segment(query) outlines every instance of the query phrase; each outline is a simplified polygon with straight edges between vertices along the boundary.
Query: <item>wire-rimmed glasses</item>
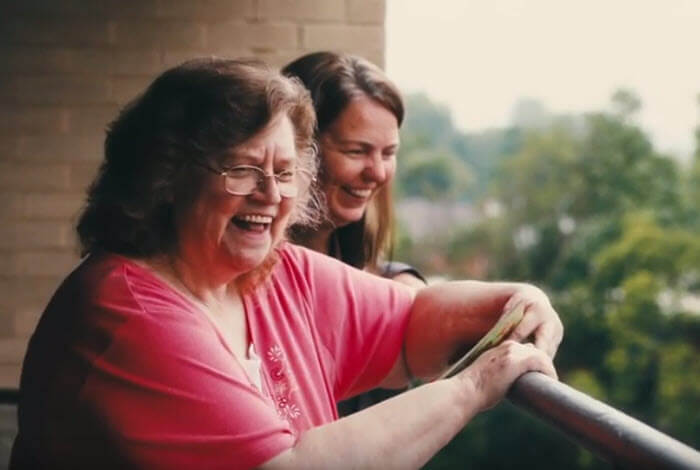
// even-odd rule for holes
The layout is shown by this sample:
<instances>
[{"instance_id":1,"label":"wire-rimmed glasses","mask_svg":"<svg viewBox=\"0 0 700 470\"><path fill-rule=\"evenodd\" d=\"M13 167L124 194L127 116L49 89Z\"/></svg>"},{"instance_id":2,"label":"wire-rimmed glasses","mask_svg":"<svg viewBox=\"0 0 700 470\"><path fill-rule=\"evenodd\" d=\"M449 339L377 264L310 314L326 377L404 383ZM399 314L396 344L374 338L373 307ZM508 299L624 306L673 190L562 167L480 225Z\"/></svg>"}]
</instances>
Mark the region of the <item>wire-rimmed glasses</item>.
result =
<instances>
[{"instance_id":1,"label":"wire-rimmed glasses","mask_svg":"<svg viewBox=\"0 0 700 470\"><path fill-rule=\"evenodd\" d=\"M238 165L222 170L215 169L201 162L196 162L196 164L216 174L224 177L224 188L229 194L241 196L246 196L251 194L263 187L264 182L269 178L274 178L281 197L289 198L296 197L298 193L298 185L296 174L304 171L299 169L293 170L283 170L277 173L265 173L261 168L251 165Z\"/></svg>"}]
</instances>

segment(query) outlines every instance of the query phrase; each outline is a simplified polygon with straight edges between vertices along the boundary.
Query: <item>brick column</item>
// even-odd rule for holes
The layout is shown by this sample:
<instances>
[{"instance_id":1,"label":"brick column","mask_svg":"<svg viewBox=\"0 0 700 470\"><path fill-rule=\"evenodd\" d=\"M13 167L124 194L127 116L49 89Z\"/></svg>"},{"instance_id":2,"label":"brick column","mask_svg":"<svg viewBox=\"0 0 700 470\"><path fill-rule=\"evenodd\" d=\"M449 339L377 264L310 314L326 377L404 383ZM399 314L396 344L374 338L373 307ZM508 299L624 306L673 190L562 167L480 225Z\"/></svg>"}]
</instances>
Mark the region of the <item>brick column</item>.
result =
<instances>
[{"instance_id":1,"label":"brick column","mask_svg":"<svg viewBox=\"0 0 700 470\"><path fill-rule=\"evenodd\" d=\"M0 386L16 386L28 336L58 283L78 261L74 231L74 225L88 186L102 157L104 128L125 102L144 88L159 72L186 59L202 55L257 57L279 66L301 54L320 49L340 50L359 54L383 66L385 0L38 0L0 0L0 56L3 65L0 74Z\"/></svg>"}]
</instances>

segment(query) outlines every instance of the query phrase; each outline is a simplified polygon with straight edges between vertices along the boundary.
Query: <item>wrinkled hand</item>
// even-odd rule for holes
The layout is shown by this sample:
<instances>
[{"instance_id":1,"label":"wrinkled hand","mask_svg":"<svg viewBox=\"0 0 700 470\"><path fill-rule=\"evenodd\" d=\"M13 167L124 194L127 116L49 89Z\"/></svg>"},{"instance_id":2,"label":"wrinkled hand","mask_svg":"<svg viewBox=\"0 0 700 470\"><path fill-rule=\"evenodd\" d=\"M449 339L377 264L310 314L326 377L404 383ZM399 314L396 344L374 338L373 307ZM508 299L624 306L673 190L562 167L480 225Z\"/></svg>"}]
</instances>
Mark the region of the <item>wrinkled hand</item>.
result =
<instances>
[{"instance_id":1,"label":"wrinkled hand","mask_svg":"<svg viewBox=\"0 0 700 470\"><path fill-rule=\"evenodd\" d=\"M476 404L477 410L482 411L495 406L503 397L515 380L525 373L531 371L541 372L557 380L557 375L550 357L542 350L535 347L531 343L523 344L510 340L506 340L498 346L485 352L472 364L453 378L466 383L477 400Z\"/></svg>"},{"instance_id":2,"label":"wrinkled hand","mask_svg":"<svg viewBox=\"0 0 700 470\"><path fill-rule=\"evenodd\" d=\"M545 293L535 286L524 284L508 301L504 307L504 312L522 301L525 305L524 317L507 339L521 342L532 336L535 347L545 352L550 358L554 357L563 337L563 325Z\"/></svg>"}]
</instances>

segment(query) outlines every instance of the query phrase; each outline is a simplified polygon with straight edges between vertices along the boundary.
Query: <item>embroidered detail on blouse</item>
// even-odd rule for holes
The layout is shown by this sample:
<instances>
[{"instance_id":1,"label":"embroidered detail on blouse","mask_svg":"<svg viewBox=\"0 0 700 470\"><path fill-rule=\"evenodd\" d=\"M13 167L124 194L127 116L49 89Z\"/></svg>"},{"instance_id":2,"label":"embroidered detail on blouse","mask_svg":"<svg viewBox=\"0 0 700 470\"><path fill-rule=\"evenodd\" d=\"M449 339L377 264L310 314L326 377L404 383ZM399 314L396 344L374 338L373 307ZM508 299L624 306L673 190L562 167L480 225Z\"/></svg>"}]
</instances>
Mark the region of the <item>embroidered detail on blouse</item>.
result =
<instances>
[{"instance_id":1,"label":"embroidered detail on blouse","mask_svg":"<svg viewBox=\"0 0 700 470\"><path fill-rule=\"evenodd\" d=\"M273 345L267 351L266 358L268 361L268 369L272 384L270 392L277 409L278 415L290 422L295 419L301 416L301 410L294 401L292 397L293 392L298 388L294 382L293 378L288 372L289 369L285 355L281 348L277 345Z\"/></svg>"}]
</instances>

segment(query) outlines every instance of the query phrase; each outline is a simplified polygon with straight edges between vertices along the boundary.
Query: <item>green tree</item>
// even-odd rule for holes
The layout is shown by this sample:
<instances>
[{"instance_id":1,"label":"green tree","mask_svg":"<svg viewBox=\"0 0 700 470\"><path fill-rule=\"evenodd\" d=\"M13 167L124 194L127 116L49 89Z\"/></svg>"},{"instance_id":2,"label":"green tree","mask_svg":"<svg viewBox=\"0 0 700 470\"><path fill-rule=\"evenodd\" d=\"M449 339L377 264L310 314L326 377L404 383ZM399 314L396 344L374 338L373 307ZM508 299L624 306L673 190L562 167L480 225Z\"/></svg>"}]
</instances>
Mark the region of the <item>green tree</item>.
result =
<instances>
[{"instance_id":1,"label":"green tree","mask_svg":"<svg viewBox=\"0 0 700 470\"><path fill-rule=\"evenodd\" d=\"M694 131L695 143L695 149L685 181L685 189L684 193L685 197L686 215L687 223L700 231L700 121ZM697 95L698 113L700 117L700 94Z\"/></svg>"},{"instance_id":2,"label":"green tree","mask_svg":"<svg viewBox=\"0 0 700 470\"><path fill-rule=\"evenodd\" d=\"M418 93L406 95L406 118L401 129L401 143L397 184L404 191L397 194L435 198L434 194L430 195L422 193L414 178L415 174L407 165L418 165L417 160L421 158L432 162L437 155L441 161L427 164L431 174L436 175L446 169L455 170L457 183L453 191L448 191L450 198L468 201L474 200L488 188L496 174L496 170L503 158L519 147L523 132L519 129L514 128L490 130L478 133L465 133L456 128L448 107L430 100L426 95ZM427 189L431 191L432 186L428 185ZM443 170L437 169L441 165Z\"/></svg>"},{"instance_id":3,"label":"green tree","mask_svg":"<svg viewBox=\"0 0 700 470\"><path fill-rule=\"evenodd\" d=\"M641 103L634 93L622 89L611 98L612 111L591 113L580 117L552 118L547 125L520 131L511 149L492 170L490 191L482 190L483 205L493 200L501 208L476 225L458 232L441 251L450 263L446 272L455 277L476 277L533 281L548 291L567 328L556 362L562 380L692 445L700 446L700 373L697 358L700 347L700 315L687 310L700 293L700 125L696 131L697 150L690 168L684 170L675 160L656 151L646 134L634 121ZM475 419L427 468L459 468L467 461L490 468L541 467L609 468L605 464L541 426L507 404ZM430 258L430 246L414 245L423 260ZM546 449L547 461L529 454L529 449ZM463 150L468 151L469 136L462 136Z\"/></svg>"},{"instance_id":4,"label":"green tree","mask_svg":"<svg viewBox=\"0 0 700 470\"><path fill-rule=\"evenodd\" d=\"M637 94L631 90L622 88L615 91L612 96L611 99L614 111L618 116L624 120L629 119L641 109L641 101Z\"/></svg>"},{"instance_id":5,"label":"green tree","mask_svg":"<svg viewBox=\"0 0 700 470\"><path fill-rule=\"evenodd\" d=\"M467 190L473 178L468 168L449 151L438 151L432 154L422 150L416 150L413 154L405 156L398 171L400 175L398 190L402 195L410 197L424 197L431 200L448 199L456 199Z\"/></svg>"}]
</instances>

